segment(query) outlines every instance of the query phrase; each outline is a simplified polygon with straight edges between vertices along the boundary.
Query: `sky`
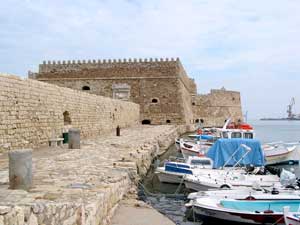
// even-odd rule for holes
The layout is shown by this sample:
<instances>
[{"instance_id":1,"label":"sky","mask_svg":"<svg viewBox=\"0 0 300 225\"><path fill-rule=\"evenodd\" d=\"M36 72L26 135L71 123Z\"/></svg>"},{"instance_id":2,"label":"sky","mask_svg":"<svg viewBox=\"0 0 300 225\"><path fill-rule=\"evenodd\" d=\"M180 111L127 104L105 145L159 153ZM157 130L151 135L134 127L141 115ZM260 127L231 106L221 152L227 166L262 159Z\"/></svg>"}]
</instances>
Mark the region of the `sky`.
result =
<instances>
[{"instance_id":1,"label":"sky","mask_svg":"<svg viewBox=\"0 0 300 225\"><path fill-rule=\"evenodd\" d=\"M28 70L37 71L38 65L44 60L110 59L129 58L174 58L179 57L189 76L195 79L198 87L198 93L207 93L212 89L224 87L229 90L240 91L244 112L248 111L248 118L273 117L281 117L286 116L286 109L292 97L296 99L295 112L300 114L300 28L300 0L150 0L42 0L7 0L0 3L0 72L8 73L26 77Z\"/></svg>"}]
</instances>

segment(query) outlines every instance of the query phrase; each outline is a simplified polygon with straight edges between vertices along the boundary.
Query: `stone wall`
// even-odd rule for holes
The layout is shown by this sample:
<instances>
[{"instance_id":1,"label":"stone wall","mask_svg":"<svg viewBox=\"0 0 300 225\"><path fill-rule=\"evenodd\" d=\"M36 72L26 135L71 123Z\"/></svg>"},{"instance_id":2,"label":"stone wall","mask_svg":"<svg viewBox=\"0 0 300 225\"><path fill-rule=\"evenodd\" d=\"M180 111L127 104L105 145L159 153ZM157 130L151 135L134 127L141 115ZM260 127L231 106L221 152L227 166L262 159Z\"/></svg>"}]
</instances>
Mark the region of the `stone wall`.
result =
<instances>
[{"instance_id":1,"label":"stone wall","mask_svg":"<svg viewBox=\"0 0 300 225\"><path fill-rule=\"evenodd\" d=\"M123 100L131 101L140 105L141 117L141 121L148 121L152 124L182 124L191 123L193 117L190 96L196 90L194 81L188 77L179 59L131 59L127 60L97 60L79 61L45 62L39 66L39 73L35 74L30 74L31 78L65 87L72 88L78 90L83 90L83 87L87 87L89 93L100 95L113 98L117 96L114 92L114 89L128 87L127 95L125 92L121 92Z\"/></svg>"},{"instance_id":2,"label":"stone wall","mask_svg":"<svg viewBox=\"0 0 300 225\"><path fill-rule=\"evenodd\" d=\"M241 106L240 92L228 91L224 89L219 90L213 90L208 94L195 96L193 100L193 105L194 119L197 120L204 120L204 126L217 126L221 127L224 125L224 121L230 117L232 121L243 120L243 116Z\"/></svg>"},{"instance_id":3,"label":"stone wall","mask_svg":"<svg viewBox=\"0 0 300 225\"><path fill-rule=\"evenodd\" d=\"M117 126L126 127L137 124L139 120L139 106L136 104L107 98L56 86L42 82L31 80L24 80L18 77L12 76L0 75L0 140L0 151L18 148L31 147L36 147L48 144L48 140L52 137L59 137L64 132L71 127L79 128L83 138L101 135L115 130Z\"/></svg>"}]
</instances>

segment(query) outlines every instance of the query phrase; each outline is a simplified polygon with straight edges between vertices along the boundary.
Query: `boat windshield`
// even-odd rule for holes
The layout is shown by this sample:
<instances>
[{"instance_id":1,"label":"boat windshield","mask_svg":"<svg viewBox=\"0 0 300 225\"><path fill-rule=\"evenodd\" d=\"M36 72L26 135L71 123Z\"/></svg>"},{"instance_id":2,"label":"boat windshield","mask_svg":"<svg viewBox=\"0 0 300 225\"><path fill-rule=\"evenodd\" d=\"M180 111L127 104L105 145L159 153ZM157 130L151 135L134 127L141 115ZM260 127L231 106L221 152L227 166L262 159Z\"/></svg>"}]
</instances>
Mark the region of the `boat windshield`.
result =
<instances>
[{"instance_id":1,"label":"boat windshield","mask_svg":"<svg viewBox=\"0 0 300 225\"><path fill-rule=\"evenodd\" d=\"M249 139L253 139L253 133L246 132L245 134L244 132L244 138Z\"/></svg>"},{"instance_id":2,"label":"boat windshield","mask_svg":"<svg viewBox=\"0 0 300 225\"><path fill-rule=\"evenodd\" d=\"M193 160L191 160L191 164L194 165L211 165L211 161L209 160L205 160L201 159L203 160L195 159Z\"/></svg>"},{"instance_id":3,"label":"boat windshield","mask_svg":"<svg viewBox=\"0 0 300 225\"><path fill-rule=\"evenodd\" d=\"M232 138L242 138L242 136L241 132L232 132L231 137Z\"/></svg>"}]
</instances>

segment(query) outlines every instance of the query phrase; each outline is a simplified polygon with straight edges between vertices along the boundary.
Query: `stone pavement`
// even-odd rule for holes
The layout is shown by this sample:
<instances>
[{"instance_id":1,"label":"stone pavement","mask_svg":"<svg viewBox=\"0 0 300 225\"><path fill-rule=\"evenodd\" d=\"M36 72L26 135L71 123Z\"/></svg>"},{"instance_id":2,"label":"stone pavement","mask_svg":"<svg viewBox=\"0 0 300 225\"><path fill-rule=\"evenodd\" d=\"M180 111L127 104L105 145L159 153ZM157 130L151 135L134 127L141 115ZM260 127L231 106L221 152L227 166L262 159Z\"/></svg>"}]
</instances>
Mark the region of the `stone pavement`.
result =
<instances>
[{"instance_id":1,"label":"stone pavement","mask_svg":"<svg viewBox=\"0 0 300 225\"><path fill-rule=\"evenodd\" d=\"M112 214L118 203L130 191L135 192L135 183L141 176L145 175L154 157L158 154L166 150L168 146L174 142L174 138L185 131L185 127L173 126L137 126L137 127L121 130L121 137L117 137L113 134L90 140L82 141L82 148L71 150L64 148L49 148L34 150L33 159L34 186L29 192L18 190L8 190L8 166L6 154L0 155L0 224L9 225L17 224L21 225L52 224L61 224L66 225L77 224L88 225L109 224Z\"/></svg>"},{"instance_id":2,"label":"stone pavement","mask_svg":"<svg viewBox=\"0 0 300 225\"><path fill-rule=\"evenodd\" d=\"M156 210L142 202L124 201L122 200L120 205L117 210L116 209L115 215L112 219L112 225L151 225L155 224L164 225L175 225L175 223L173 222L165 216L160 213Z\"/></svg>"}]
</instances>

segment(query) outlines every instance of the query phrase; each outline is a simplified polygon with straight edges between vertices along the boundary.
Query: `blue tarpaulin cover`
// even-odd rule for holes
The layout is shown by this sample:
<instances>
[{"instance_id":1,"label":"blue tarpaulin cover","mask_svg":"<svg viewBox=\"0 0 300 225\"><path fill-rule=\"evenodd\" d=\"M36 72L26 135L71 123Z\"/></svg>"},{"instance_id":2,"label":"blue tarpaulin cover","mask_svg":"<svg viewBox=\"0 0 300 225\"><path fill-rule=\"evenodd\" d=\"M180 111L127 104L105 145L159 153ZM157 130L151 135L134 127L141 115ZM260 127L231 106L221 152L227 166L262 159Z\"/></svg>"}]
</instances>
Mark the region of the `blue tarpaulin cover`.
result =
<instances>
[{"instance_id":1,"label":"blue tarpaulin cover","mask_svg":"<svg viewBox=\"0 0 300 225\"><path fill-rule=\"evenodd\" d=\"M214 144L208 151L207 156L213 160L213 168L219 168L223 166L230 158L237 149L238 149L237 153L235 154L233 160L232 158L226 166L232 166L246 153L246 149L240 145L244 144L251 148L251 150L244 158L240 163L242 165L247 165L251 164L255 166L263 166L265 163L263 151L261 145L259 141L254 139L240 139L236 138L234 139L218 139Z\"/></svg>"}]
</instances>

